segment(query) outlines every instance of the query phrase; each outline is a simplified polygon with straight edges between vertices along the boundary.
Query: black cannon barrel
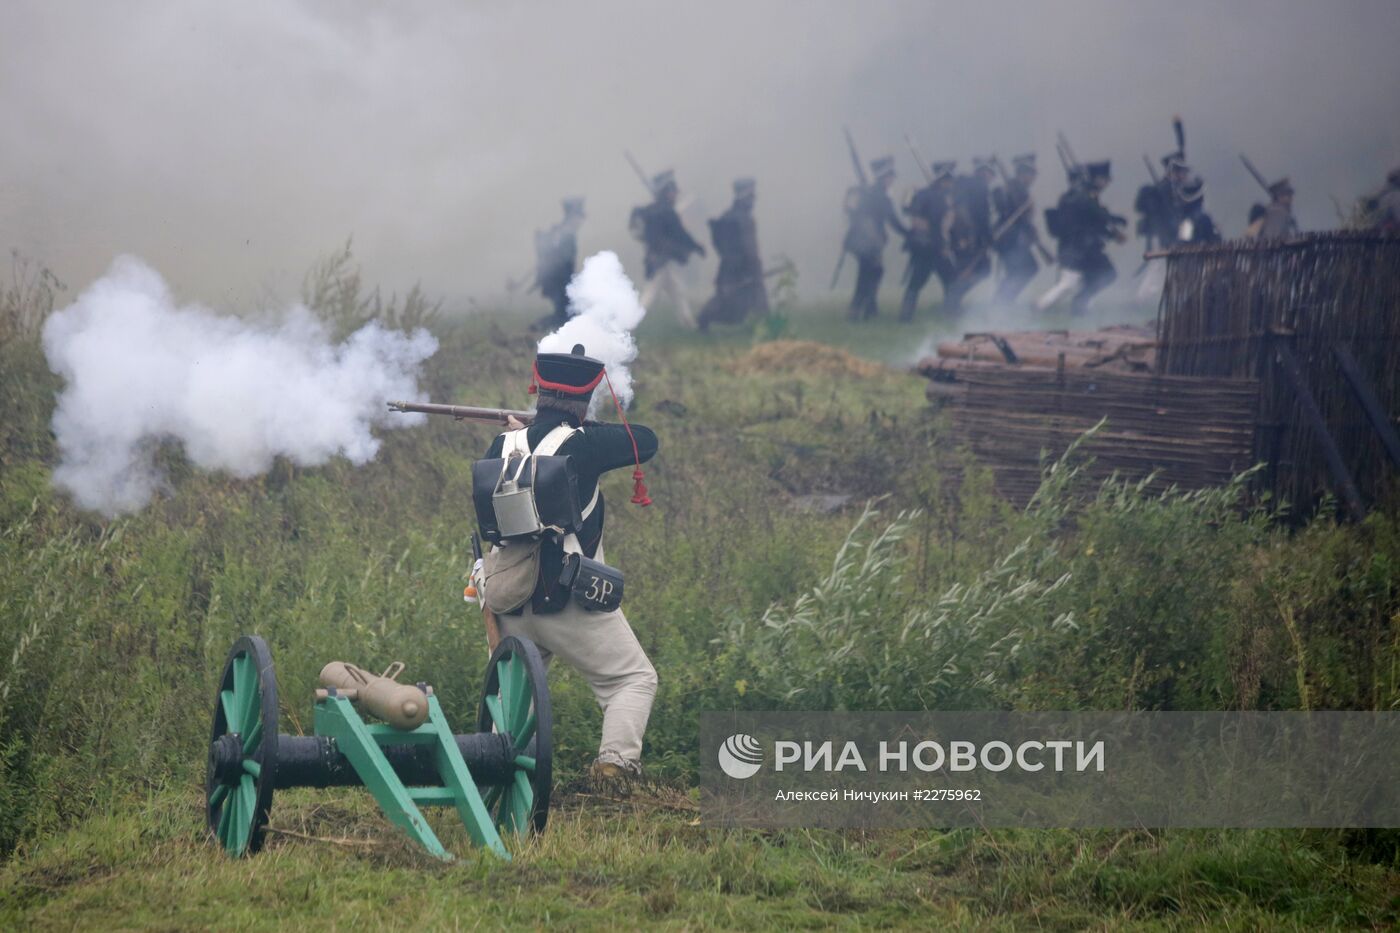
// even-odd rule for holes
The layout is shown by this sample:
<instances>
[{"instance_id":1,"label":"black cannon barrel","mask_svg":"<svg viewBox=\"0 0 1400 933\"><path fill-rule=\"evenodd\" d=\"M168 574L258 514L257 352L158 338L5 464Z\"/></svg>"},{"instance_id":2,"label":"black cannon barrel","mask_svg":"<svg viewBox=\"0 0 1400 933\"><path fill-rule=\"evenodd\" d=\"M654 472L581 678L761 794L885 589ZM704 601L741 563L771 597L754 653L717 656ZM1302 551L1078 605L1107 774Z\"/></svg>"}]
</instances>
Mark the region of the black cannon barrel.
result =
<instances>
[{"instance_id":1,"label":"black cannon barrel","mask_svg":"<svg viewBox=\"0 0 1400 933\"><path fill-rule=\"evenodd\" d=\"M307 787L358 786L363 783L332 737L281 734L277 740L276 788ZM509 736L494 733L456 734L456 743L474 779L481 785L499 786L509 783L513 778L515 753ZM388 745L380 749L402 782L409 786L441 786L431 745Z\"/></svg>"}]
</instances>

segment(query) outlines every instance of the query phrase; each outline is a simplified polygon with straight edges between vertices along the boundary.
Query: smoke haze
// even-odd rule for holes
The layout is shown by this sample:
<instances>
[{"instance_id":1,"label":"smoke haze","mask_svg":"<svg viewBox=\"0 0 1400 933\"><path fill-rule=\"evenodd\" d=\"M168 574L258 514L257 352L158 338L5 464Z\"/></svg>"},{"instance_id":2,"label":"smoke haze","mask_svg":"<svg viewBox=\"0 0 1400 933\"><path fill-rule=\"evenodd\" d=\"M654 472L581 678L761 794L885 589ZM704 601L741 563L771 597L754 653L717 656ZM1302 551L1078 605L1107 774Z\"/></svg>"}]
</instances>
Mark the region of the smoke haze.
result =
<instances>
[{"instance_id":1,"label":"smoke haze","mask_svg":"<svg viewBox=\"0 0 1400 933\"><path fill-rule=\"evenodd\" d=\"M385 399L416 397L418 366L437 349L436 340L424 330L406 336L371 323L334 346L322 324L301 306L261 323L221 316L195 305L177 306L161 276L137 259L123 256L70 306L50 316L42 336L50 367L66 381L52 421L62 461L54 471L54 484L72 495L79 506L112 514L140 509L163 484L152 457L159 441L177 440L195 465L245 478L265 472L279 455L305 466L319 465L340 454L359 465L373 458L380 446L370 427L402 427L423 422L424 416L387 415Z\"/></svg>"},{"instance_id":2,"label":"smoke haze","mask_svg":"<svg viewBox=\"0 0 1400 933\"><path fill-rule=\"evenodd\" d=\"M1400 5L1392 0L1139 4L1092 0L1051 4L886 2L501 4L324 2L18 2L7 3L0 39L0 107L7 119L0 159L0 221L7 243L46 262L71 283L90 282L122 252L142 255L169 275L176 290L220 307L240 306L265 289L292 295L305 268L353 233L368 280L399 291L418 280L456 309L501 298L505 280L533 267L531 232L557 220L561 196L587 195L589 218L579 238L584 253L615 248L636 276L641 248L625 233L628 210L647 196L620 154L630 147L650 172L675 167L694 234L727 204L733 176L757 176L759 229L765 254L786 253L798 261L806 294L824 291L842 233L841 195L853 177L839 129L849 123L866 157L894 153L899 167L898 196L918 180L901 134L908 130L929 159L1037 150L1043 171L1035 195L1044 207L1064 188L1053 150L1054 132L1063 128L1082 159L1112 157L1116 180L1105 200L1128 214L1144 151L1155 159L1172 148L1169 117L1184 115L1191 161L1207 181L1207 205L1228 235L1238 234L1257 191L1236 157L1244 149L1269 176L1292 175L1303 228L1335 225L1332 194L1345 202L1376 186L1400 155ZM696 281L712 277L712 259L689 267ZM1131 245L1118 255L1120 269L1133 261Z\"/></svg>"},{"instance_id":3,"label":"smoke haze","mask_svg":"<svg viewBox=\"0 0 1400 933\"><path fill-rule=\"evenodd\" d=\"M637 356L637 347L632 333L646 315L634 285L626 275L618 256L609 250L587 258L567 287L571 319L556 331L545 336L538 344L538 351L549 353L569 353L576 344L583 344L587 355L604 363L608 378L623 408L629 407L633 398L632 378L628 366ZM594 393L591 407L594 412L605 410L609 401L605 393Z\"/></svg>"}]
</instances>

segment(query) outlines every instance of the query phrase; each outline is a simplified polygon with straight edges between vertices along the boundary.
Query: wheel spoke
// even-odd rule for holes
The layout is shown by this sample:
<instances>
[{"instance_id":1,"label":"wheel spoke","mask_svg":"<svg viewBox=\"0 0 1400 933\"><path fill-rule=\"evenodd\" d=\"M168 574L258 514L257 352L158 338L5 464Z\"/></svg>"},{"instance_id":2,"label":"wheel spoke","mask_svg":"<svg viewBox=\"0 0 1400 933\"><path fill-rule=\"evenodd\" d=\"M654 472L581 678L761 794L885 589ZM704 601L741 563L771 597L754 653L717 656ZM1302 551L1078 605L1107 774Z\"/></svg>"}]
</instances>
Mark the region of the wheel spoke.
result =
<instances>
[{"instance_id":1,"label":"wheel spoke","mask_svg":"<svg viewBox=\"0 0 1400 933\"><path fill-rule=\"evenodd\" d=\"M502 791L502 786L494 786L489 788L483 797L483 802L486 809L489 813L501 795Z\"/></svg>"},{"instance_id":2,"label":"wheel spoke","mask_svg":"<svg viewBox=\"0 0 1400 933\"><path fill-rule=\"evenodd\" d=\"M511 816L514 831L522 834L528 830L533 809L534 795L533 790L524 771L517 771L514 776L514 784L511 795Z\"/></svg>"},{"instance_id":3,"label":"wheel spoke","mask_svg":"<svg viewBox=\"0 0 1400 933\"><path fill-rule=\"evenodd\" d=\"M534 736L537 723L535 710L532 708L528 717L524 725L518 732L512 733L514 741L514 747L516 751L524 750Z\"/></svg>"},{"instance_id":4,"label":"wheel spoke","mask_svg":"<svg viewBox=\"0 0 1400 933\"><path fill-rule=\"evenodd\" d=\"M226 733L236 733L239 729L239 714L233 690L225 689L220 692L220 703L224 712Z\"/></svg>"},{"instance_id":5,"label":"wheel spoke","mask_svg":"<svg viewBox=\"0 0 1400 933\"><path fill-rule=\"evenodd\" d=\"M235 695L238 701L238 710L240 714L236 732L245 733L251 728L255 709L259 706L259 694L257 672L252 658L245 653L234 660Z\"/></svg>"},{"instance_id":6,"label":"wheel spoke","mask_svg":"<svg viewBox=\"0 0 1400 933\"><path fill-rule=\"evenodd\" d=\"M237 828L239 841L238 854L242 854L248 846L256 816L256 791L254 778L246 773L241 779L237 793L240 801L239 810L240 819Z\"/></svg>"},{"instance_id":7,"label":"wheel spoke","mask_svg":"<svg viewBox=\"0 0 1400 933\"><path fill-rule=\"evenodd\" d=\"M259 714L256 723L243 739L242 746L242 753L245 755L250 755L257 751L262 736L263 728L263 723L259 710Z\"/></svg>"},{"instance_id":8,"label":"wheel spoke","mask_svg":"<svg viewBox=\"0 0 1400 933\"><path fill-rule=\"evenodd\" d=\"M487 694L483 700L489 712L497 733L505 734L509 731L506 727L505 715L501 707L501 702L499 697Z\"/></svg>"},{"instance_id":9,"label":"wheel spoke","mask_svg":"<svg viewBox=\"0 0 1400 933\"><path fill-rule=\"evenodd\" d=\"M224 802L228 795L229 789L228 784L220 783L214 789L209 798L209 806L212 808L218 808Z\"/></svg>"},{"instance_id":10,"label":"wheel spoke","mask_svg":"<svg viewBox=\"0 0 1400 933\"><path fill-rule=\"evenodd\" d=\"M513 695L512 682L512 671L507 658L497 662L497 692L503 716L498 722L498 730L503 733L509 732L509 724L513 714L511 700Z\"/></svg>"},{"instance_id":11,"label":"wheel spoke","mask_svg":"<svg viewBox=\"0 0 1400 933\"><path fill-rule=\"evenodd\" d=\"M512 673L512 689L510 695L510 705L508 711L510 715L511 731L513 733L521 729L526 722L530 708L530 683L528 673L522 656L517 654L510 657L510 666Z\"/></svg>"},{"instance_id":12,"label":"wheel spoke","mask_svg":"<svg viewBox=\"0 0 1400 933\"><path fill-rule=\"evenodd\" d=\"M238 802L238 795L231 795L225 801L221 811L216 834L226 850L232 853L233 849L231 844L230 829L235 819Z\"/></svg>"},{"instance_id":13,"label":"wheel spoke","mask_svg":"<svg viewBox=\"0 0 1400 933\"><path fill-rule=\"evenodd\" d=\"M524 755L517 755L514 760L514 763L517 767L529 772L534 773L536 766L536 759L532 757Z\"/></svg>"},{"instance_id":14,"label":"wheel spoke","mask_svg":"<svg viewBox=\"0 0 1400 933\"><path fill-rule=\"evenodd\" d=\"M261 767L259 763L252 759L246 759L242 761L242 767L246 774L256 779L260 777Z\"/></svg>"}]
</instances>

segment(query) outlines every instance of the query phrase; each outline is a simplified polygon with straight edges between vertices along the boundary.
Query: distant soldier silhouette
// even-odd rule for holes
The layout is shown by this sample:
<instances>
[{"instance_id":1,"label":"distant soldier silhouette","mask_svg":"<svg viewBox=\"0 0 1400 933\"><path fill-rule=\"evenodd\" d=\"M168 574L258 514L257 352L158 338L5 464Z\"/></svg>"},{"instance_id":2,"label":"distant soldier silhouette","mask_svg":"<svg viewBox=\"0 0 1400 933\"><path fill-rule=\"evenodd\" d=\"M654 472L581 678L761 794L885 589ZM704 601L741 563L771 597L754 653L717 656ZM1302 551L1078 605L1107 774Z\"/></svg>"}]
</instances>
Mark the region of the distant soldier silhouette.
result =
<instances>
[{"instance_id":1,"label":"distant soldier silhouette","mask_svg":"<svg viewBox=\"0 0 1400 933\"><path fill-rule=\"evenodd\" d=\"M701 309L697 323L701 331L706 331L711 323L740 323L752 313L768 314L769 305L753 210L756 198L755 180L742 177L733 183L734 200L729 209L719 217L709 221L712 241L719 259L714 295Z\"/></svg>"},{"instance_id":2,"label":"distant soldier silhouette","mask_svg":"<svg viewBox=\"0 0 1400 933\"><path fill-rule=\"evenodd\" d=\"M1127 224L1127 220L1110 212L1100 201L1101 194L1111 181L1110 161L1085 164L1075 183L1061 198L1057 207L1046 211L1047 228L1060 244L1057 251L1061 274L1059 281L1037 301L1037 309L1046 310L1071 291L1076 289L1071 305L1074 314L1083 313L1092 298L1116 279L1116 272L1105 251L1107 241L1123 242L1124 238L1121 228Z\"/></svg>"},{"instance_id":3,"label":"distant soldier silhouette","mask_svg":"<svg viewBox=\"0 0 1400 933\"><path fill-rule=\"evenodd\" d=\"M944 310L960 310L964 296L992 273L989 252L991 245L991 183L995 176L995 157L975 157L973 173L955 179L953 191L954 220L951 226L950 246L956 277L945 291Z\"/></svg>"},{"instance_id":4,"label":"distant soldier silhouette","mask_svg":"<svg viewBox=\"0 0 1400 933\"><path fill-rule=\"evenodd\" d=\"M1270 184L1268 190L1272 201L1267 205L1258 233L1258 238L1265 240L1284 239L1297 235L1299 228L1292 211L1294 190L1289 179L1285 177Z\"/></svg>"},{"instance_id":5,"label":"distant soldier silhouette","mask_svg":"<svg viewBox=\"0 0 1400 933\"><path fill-rule=\"evenodd\" d=\"M857 279L849 310L852 320L868 319L878 314L877 294L883 274L883 253L888 237L886 225L907 236L908 232L898 217L889 193L895 177L894 160L892 155L874 159L870 164L873 180L868 184L848 190L846 207L849 223L843 248L856 259L858 266Z\"/></svg>"},{"instance_id":6,"label":"distant soldier silhouette","mask_svg":"<svg viewBox=\"0 0 1400 933\"><path fill-rule=\"evenodd\" d=\"M996 293L996 300L1002 304L1013 304L1040 269L1034 252L1040 245L1039 234L1035 224L1033 199L1030 190L1037 177L1036 158L1033 152L1012 158L1013 174L1006 184L993 192L997 229L1011 222L993 245L1000 259L1003 276Z\"/></svg>"},{"instance_id":7,"label":"distant soldier silhouette","mask_svg":"<svg viewBox=\"0 0 1400 933\"><path fill-rule=\"evenodd\" d=\"M953 219L952 194L956 162L935 162L932 167L933 181L916 192L904 212L909 216L908 232L904 239L903 249L910 255L905 274L906 285L901 306L900 321L913 320L920 293L935 272L942 283L945 295L952 284L955 274L948 246L948 237Z\"/></svg>"},{"instance_id":8,"label":"distant soldier silhouette","mask_svg":"<svg viewBox=\"0 0 1400 933\"><path fill-rule=\"evenodd\" d=\"M553 306L553 315L541 323L556 328L568 321L567 285L574 275L577 258L577 233L585 218L583 197L565 199L562 203L564 215L562 220L547 230L535 232L535 245L537 258L536 283L541 293Z\"/></svg>"},{"instance_id":9,"label":"distant soldier silhouette","mask_svg":"<svg viewBox=\"0 0 1400 933\"><path fill-rule=\"evenodd\" d=\"M629 224L631 232L645 244L645 273L647 282L640 297L644 308L650 309L658 292L664 290L675 309L678 320L687 327L696 327L696 321L679 275L679 268L684 265L692 254L706 255L705 248L693 238L685 228L675 207L679 192L673 171L668 170L655 176L652 183L654 199L651 204L634 208Z\"/></svg>"},{"instance_id":10,"label":"distant soldier silhouette","mask_svg":"<svg viewBox=\"0 0 1400 933\"><path fill-rule=\"evenodd\" d=\"M1220 242L1222 237L1212 218L1204 209L1204 181L1198 176L1192 176L1178 190L1181 206L1181 217L1177 231L1177 243L1196 244L1204 244Z\"/></svg>"}]
</instances>

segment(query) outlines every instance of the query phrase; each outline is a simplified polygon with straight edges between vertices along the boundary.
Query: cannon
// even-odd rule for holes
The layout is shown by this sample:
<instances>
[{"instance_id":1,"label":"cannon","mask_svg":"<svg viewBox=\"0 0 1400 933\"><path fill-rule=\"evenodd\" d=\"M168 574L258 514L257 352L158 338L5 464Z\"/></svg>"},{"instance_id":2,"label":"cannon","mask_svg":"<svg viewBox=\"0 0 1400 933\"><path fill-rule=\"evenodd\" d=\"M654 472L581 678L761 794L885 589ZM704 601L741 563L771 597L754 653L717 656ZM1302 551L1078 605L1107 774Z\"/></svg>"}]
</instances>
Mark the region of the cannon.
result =
<instances>
[{"instance_id":1,"label":"cannon","mask_svg":"<svg viewBox=\"0 0 1400 933\"><path fill-rule=\"evenodd\" d=\"M278 734L279 696L270 650L263 638L251 634L235 641L224 666L215 699L206 776L206 821L213 841L232 857L248 855L261 849L275 790L299 787L365 786L387 817L433 855L448 862L452 859L420 812L423 806L453 806L474 843L505 859L510 857L501 837L542 832L547 822L552 778L552 717L544 665L537 648L527 639L506 636L495 648L488 663L474 733L453 734L430 685L418 683L428 713L412 729L364 721L356 707L357 692L332 686L316 691L313 735Z\"/></svg>"}]
</instances>

